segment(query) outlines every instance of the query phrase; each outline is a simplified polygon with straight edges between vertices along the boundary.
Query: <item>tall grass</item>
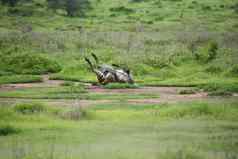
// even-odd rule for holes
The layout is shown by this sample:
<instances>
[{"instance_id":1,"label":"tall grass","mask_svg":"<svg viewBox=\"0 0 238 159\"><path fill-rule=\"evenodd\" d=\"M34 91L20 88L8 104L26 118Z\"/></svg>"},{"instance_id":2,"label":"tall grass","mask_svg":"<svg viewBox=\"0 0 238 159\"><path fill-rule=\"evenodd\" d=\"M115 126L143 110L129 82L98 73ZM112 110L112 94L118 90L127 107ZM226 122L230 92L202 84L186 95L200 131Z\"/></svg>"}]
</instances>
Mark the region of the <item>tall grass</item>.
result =
<instances>
[{"instance_id":1,"label":"tall grass","mask_svg":"<svg viewBox=\"0 0 238 159\"><path fill-rule=\"evenodd\" d=\"M0 136L0 151L2 156L7 159L13 156L22 156L26 158L57 158L68 158L66 157L76 158L80 157L88 159L93 158L109 158L116 159L121 157L128 158L143 158L148 157L153 159L160 158L164 159L169 158L215 158L219 156L222 159L237 156L237 148L235 144L237 140L237 133L238 128L236 123L237 117L237 102L230 102L196 103L163 105L128 105L121 103L121 105L96 105L93 107L85 109L85 115L78 119L76 113L79 111L74 107L63 108L59 107L46 107L47 111L42 112L41 115L17 113L13 107L5 106L0 108L0 122L8 122L11 127L20 131L16 134L11 132L6 136Z\"/></svg>"}]
</instances>

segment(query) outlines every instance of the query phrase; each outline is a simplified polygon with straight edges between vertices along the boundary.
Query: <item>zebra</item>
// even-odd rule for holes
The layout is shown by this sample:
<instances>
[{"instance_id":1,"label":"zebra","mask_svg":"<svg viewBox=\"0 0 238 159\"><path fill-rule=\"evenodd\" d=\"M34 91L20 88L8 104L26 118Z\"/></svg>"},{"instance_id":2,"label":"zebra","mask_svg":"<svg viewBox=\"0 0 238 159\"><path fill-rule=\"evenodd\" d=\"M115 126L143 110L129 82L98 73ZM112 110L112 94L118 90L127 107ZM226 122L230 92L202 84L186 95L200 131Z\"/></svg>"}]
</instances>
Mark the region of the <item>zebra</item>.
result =
<instances>
[{"instance_id":1,"label":"zebra","mask_svg":"<svg viewBox=\"0 0 238 159\"><path fill-rule=\"evenodd\" d=\"M105 85L109 83L126 83L133 84L134 82L133 78L129 69L123 68L122 69L119 65L113 64L114 65L103 64L99 64L99 61L97 57L94 53L91 53L92 56L96 63L93 66L93 63L88 59L90 58L85 57L85 61L89 64L91 71L95 73L97 77L99 83Z\"/></svg>"}]
</instances>

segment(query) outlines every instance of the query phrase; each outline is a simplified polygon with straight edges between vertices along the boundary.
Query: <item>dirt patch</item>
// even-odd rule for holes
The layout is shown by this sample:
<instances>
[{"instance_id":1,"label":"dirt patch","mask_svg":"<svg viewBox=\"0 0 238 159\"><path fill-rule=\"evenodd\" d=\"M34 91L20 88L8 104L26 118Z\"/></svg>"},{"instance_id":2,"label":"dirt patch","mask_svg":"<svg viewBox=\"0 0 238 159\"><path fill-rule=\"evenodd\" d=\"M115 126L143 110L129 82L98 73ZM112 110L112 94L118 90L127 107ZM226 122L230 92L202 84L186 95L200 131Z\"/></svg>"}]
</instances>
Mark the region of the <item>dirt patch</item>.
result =
<instances>
[{"instance_id":1,"label":"dirt patch","mask_svg":"<svg viewBox=\"0 0 238 159\"><path fill-rule=\"evenodd\" d=\"M130 99L124 101L133 104L149 104L172 103L181 102L200 101L208 100L213 98L208 96L206 92L196 92L193 94L179 94L180 90L192 89L187 87L145 87L134 89L105 89L101 87L89 85L87 84L86 86L89 93L105 94L149 94L158 95L160 98L147 99L149 98L143 99ZM11 103L9 104L20 102L26 102L37 101L49 104L49 105L62 106L81 106L86 107L91 105L100 104L113 103L117 103L121 101L117 100L79 100L57 99L36 99L38 100L30 99L7 98L1 98L0 103ZM25 88L42 87L59 87L65 81L61 80L49 80L49 75L42 75L43 82L39 83L32 83L12 84L8 84L0 86L0 91L7 91ZM235 94L234 98L237 98L237 94Z\"/></svg>"},{"instance_id":2,"label":"dirt patch","mask_svg":"<svg viewBox=\"0 0 238 159\"><path fill-rule=\"evenodd\" d=\"M57 87L61 85L61 84L65 82L62 80L49 80L49 75L43 75L42 78L43 81L42 82L32 83L26 83L10 84L4 84L0 86L0 90L3 91L11 90L22 89L27 88L44 87Z\"/></svg>"}]
</instances>

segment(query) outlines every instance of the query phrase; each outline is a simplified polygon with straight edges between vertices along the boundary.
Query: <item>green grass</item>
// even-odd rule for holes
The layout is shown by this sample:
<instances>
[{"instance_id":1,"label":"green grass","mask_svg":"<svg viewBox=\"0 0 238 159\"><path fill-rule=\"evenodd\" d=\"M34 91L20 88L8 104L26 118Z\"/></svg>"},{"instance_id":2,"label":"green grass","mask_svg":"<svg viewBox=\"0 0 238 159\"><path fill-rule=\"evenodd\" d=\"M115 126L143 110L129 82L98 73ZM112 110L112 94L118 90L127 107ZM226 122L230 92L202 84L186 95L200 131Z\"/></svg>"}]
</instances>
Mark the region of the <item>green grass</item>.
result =
<instances>
[{"instance_id":1,"label":"green grass","mask_svg":"<svg viewBox=\"0 0 238 159\"><path fill-rule=\"evenodd\" d=\"M11 50L0 54L0 58L1 62L0 64L1 70L2 71L8 72L14 74L43 74L59 72L61 69L60 65L55 61L44 56L38 54L22 53L18 53L22 51L18 51L16 52L17 49L15 48L16 50L13 51ZM10 48L4 48L4 47L0 50L5 51ZM18 40L21 41L21 40L22 39Z\"/></svg>"},{"instance_id":2,"label":"green grass","mask_svg":"<svg viewBox=\"0 0 238 159\"><path fill-rule=\"evenodd\" d=\"M96 78L84 61L84 57L89 57L91 52L97 54L102 63L117 64L130 68L135 80L139 85L166 86L195 86L210 92L214 95L224 95L224 91L229 93L238 91L237 58L237 30L238 26L237 17L237 2L229 0L138 0L133 2L128 0L91 0L92 7L83 18L76 17L72 18L66 17L60 9L54 13L48 10L45 1L38 1L34 0L24 5L20 3L13 9L19 10L19 14L10 14L7 7L0 4L0 52L1 56L0 67L0 84L11 83L38 82L42 79L38 76L21 74L38 74L50 72L58 72L49 78L71 81L96 83ZM34 98L38 100L45 99L84 99L99 100L112 99L120 103L96 105L87 109L64 107L47 107L45 111L41 111L34 113L20 113L13 107L6 105L0 107L0 156L5 159L15 158L34 159L62 159L66 158L79 159L143 159L147 158L152 159L215 159L235 159L238 155L237 143L238 135L238 116L237 101L232 102L229 97L225 99L229 102L215 102L185 103L154 105L128 105L125 100L132 99L159 98L159 95L151 94L87 93L84 88L68 83L61 87L53 88L31 88L0 92L0 97L13 98ZM24 103L18 109L30 111L35 108ZM109 88L122 88L122 86L114 85Z\"/></svg>"},{"instance_id":3,"label":"green grass","mask_svg":"<svg viewBox=\"0 0 238 159\"><path fill-rule=\"evenodd\" d=\"M225 120L238 120L238 115L236 106L238 102L231 102L218 104L215 102L206 103L204 102L195 102L191 103L184 103L170 104L148 105L130 105L125 103L101 105L97 105L90 108L92 118L94 113L96 118L101 118L104 120L122 120L125 116L125 119L134 119L139 118L145 120L157 119L160 120L177 119L202 118L206 118L220 120L218 119Z\"/></svg>"},{"instance_id":4,"label":"green grass","mask_svg":"<svg viewBox=\"0 0 238 159\"><path fill-rule=\"evenodd\" d=\"M15 90L5 91L0 92L0 97L3 98L18 98L39 99L78 99L99 100L118 100L137 99L142 99L149 98L147 99L155 98L159 98L159 94L147 93L133 93L135 94L129 93L101 93L91 92L87 93L83 86L63 86L59 87L53 87L27 88Z\"/></svg>"},{"instance_id":5,"label":"green grass","mask_svg":"<svg viewBox=\"0 0 238 159\"><path fill-rule=\"evenodd\" d=\"M36 114L23 114L15 112L13 107L4 106L0 107L0 121L7 123L13 127L20 130L18 134L10 134L7 136L0 136L0 148L1 156L7 159L17 155L27 158L55 158L84 158L88 159L97 158L108 158L112 159L125 158L130 159L135 158L148 158L155 159L160 158L164 159L169 158L175 159L179 156L184 159L187 158L212 159L218 156L222 159L227 159L227 156L237 156L237 130L238 132L237 117L238 111L237 106L237 102L233 103L229 102L217 102L209 103L204 102L200 103L189 103L185 104L134 106L132 105L99 105L86 109L87 115L79 120L72 120L69 118L62 118L62 113L75 109L75 108L48 107L47 111ZM25 145L23 147L18 145Z\"/></svg>"},{"instance_id":6,"label":"green grass","mask_svg":"<svg viewBox=\"0 0 238 159\"><path fill-rule=\"evenodd\" d=\"M27 83L42 82L42 78L40 76L34 75L9 75L7 76L0 76L0 84L15 83Z\"/></svg>"},{"instance_id":7,"label":"green grass","mask_svg":"<svg viewBox=\"0 0 238 159\"><path fill-rule=\"evenodd\" d=\"M101 61L110 64L114 63L129 67L135 77L135 81L144 85L166 85L187 86L210 85L215 80L222 88L222 85L237 85L237 68L236 64L237 58L237 34L237 15L235 7L237 3L228 0L222 1L214 0L199 1L195 0L192 2L188 0L178 1L156 1L130 2L126 0L121 1L117 0L113 1L107 0L99 2L92 1L92 8L88 10L84 18L77 17L71 18L63 16L61 10L54 13L47 10L45 2L39 2L46 8L37 6L38 2L30 3L25 6L20 3L16 8L20 13L31 10L32 15L24 16L9 15L7 12L7 7L0 5L1 9L0 13L2 22L0 26L1 33L0 38L1 47L0 52L5 53L12 53L14 57L19 57L20 53L28 56L26 58L21 56L15 61L24 60L40 55L47 59L50 59L59 64L63 68L60 72L51 76L51 79L60 79L72 81L89 82L96 82L96 77L90 70L83 59L92 52L96 53L99 57ZM17 66L12 62L14 58L10 58L5 67L19 73L26 72L34 73L55 72L59 71L58 67L52 71L48 69L42 69L42 63L37 60L30 66L24 67L25 62L19 64L24 70L17 70ZM31 27L33 31L25 32L27 27ZM0 74L10 73L1 70ZM22 32L13 32L16 30L22 30ZM51 22L46 19L52 18ZM237 89L231 91L237 92Z\"/></svg>"}]
</instances>

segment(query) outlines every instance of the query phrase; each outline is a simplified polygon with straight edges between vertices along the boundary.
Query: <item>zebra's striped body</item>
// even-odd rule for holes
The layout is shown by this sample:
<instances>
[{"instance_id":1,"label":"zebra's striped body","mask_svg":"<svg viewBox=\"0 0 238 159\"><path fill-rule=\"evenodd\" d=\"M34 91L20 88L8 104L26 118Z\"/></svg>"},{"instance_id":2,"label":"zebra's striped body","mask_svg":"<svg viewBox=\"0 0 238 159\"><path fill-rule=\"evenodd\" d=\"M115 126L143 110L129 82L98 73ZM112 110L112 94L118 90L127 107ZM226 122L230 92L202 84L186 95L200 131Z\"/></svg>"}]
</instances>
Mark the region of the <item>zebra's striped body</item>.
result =
<instances>
[{"instance_id":1,"label":"zebra's striped body","mask_svg":"<svg viewBox=\"0 0 238 159\"><path fill-rule=\"evenodd\" d=\"M93 65L89 59L85 58L85 59L88 63L89 64L91 69L96 75L99 83L103 84L114 83L114 82L121 83L134 83L132 76L130 73L130 71L128 70L123 69L114 67L110 65L104 65L106 64L100 65L98 65L98 60L96 56L97 55L92 54L95 59L96 62L96 66Z\"/></svg>"}]
</instances>

